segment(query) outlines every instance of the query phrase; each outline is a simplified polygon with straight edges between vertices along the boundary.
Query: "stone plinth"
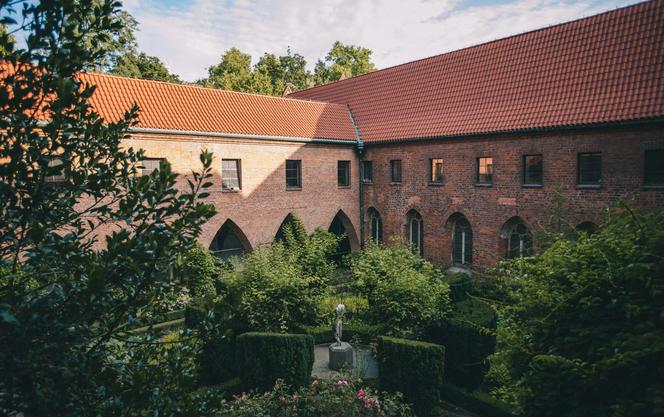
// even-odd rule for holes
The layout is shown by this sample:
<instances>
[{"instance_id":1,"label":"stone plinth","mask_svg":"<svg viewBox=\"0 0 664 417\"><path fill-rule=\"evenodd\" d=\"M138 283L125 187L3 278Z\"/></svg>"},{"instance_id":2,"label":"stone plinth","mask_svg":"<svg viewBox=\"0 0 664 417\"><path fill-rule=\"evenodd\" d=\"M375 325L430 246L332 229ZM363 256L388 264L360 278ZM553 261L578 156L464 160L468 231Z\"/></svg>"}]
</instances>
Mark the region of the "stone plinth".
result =
<instances>
[{"instance_id":1,"label":"stone plinth","mask_svg":"<svg viewBox=\"0 0 664 417\"><path fill-rule=\"evenodd\" d=\"M338 371L345 367L346 368L353 368L353 350L350 344L346 342L341 342L341 345L338 346L336 342L329 345L329 368L333 370Z\"/></svg>"}]
</instances>

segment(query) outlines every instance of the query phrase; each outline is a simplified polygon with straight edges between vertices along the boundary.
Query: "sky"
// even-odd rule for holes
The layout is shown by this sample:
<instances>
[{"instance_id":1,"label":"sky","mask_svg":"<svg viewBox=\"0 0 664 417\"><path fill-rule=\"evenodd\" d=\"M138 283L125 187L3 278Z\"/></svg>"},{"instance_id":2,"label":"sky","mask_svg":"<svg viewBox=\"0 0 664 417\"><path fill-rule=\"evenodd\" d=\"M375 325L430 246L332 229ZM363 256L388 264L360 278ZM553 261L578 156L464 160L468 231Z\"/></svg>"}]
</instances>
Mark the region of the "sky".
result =
<instances>
[{"instance_id":1,"label":"sky","mask_svg":"<svg viewBox=\"0 0 664 417\"><path fill-rule=\"evenodd\" d=\"M160 57L171 71L186 81L194 81L207 75L207 67L219 63L222 53L233 46L251 54L254 62L266 52L284 55L288 47L305 57L311 70L317 60L324 57L334 41L363 46L373 50L372 60L379 69L571 20L613 9L638 2L633 0L123 0L124 6L140 23L137 39L140 49L148 54Z\"/></svg>"}]
</instances>

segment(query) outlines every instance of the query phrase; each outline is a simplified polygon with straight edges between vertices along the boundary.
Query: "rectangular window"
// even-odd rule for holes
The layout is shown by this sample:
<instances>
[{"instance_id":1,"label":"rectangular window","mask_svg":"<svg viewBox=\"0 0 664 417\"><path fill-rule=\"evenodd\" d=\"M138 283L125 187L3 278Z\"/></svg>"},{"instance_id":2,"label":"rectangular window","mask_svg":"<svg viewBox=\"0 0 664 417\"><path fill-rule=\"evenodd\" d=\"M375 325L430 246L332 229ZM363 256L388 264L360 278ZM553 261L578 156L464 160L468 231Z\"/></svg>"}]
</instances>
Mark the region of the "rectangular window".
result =
<instances>
[{"instance_id":1,"label":"rectangular window","mask_svg":"<svg viewBox=\"0 0 664 417\"><path fill-rule=\"evenodd\" d=\"M579 185L601 185L601 170L602 166L601 161L601 153L597 152L592 153L579 153L578 156L577 176Z\"/></svg>"},{"instance_id":2,"label":"rectangular window","mask_svg":"<svg viewBox=\"0 0 664 417\"><path fill-rule=\"evenodd\" d=\"M476 183L483 185L491 185L493 182L493 157L478 157L477 160L477 168Z\"/></svg>"},{"instance_id":3,"label":"rectangular window","mask_svg":"<svg viewBox=\"0 0 664 417\"><path fill-rule=\"evenodd\" d=\"M228 191L241 190L241 161L238 159L222 159L222 191Z\"/></svg>"},{"instance_id":4,"label":"rectangular window","mask_svg":"<svg viewBox=\"0 0 664 417\"><path fill-rule=\"evenodd\" d=\"M51 159L48 163L48 171L45 177L45 182L49 184L54 185L60 184L65 182L67 178L66 177L64 162L61 158L56 157Z\"/></svg>"},{"instance_id":5,"label":"rectangular window","mask_svg":"<svg viewBox=\"0 0 664 417\"><path fill-rule=\"evenodd\" d=\"M301 188L301 160L286 160L286 187L289 188L296 189Z\"/></svg>"},{"instance_id":6,"label":"rectangular window","mask_svg":"<svg viewBox=\"0 0 664 417\"><path fill-rule=\"evenodd\" d=\"M543 185L543 159L542 155L523 155L523 163L522 167L523 171L522 176L522 181L523 185Z\"/></svg>"},{"instance_id":7,"label":"rectangular window","mask_svg":"<svg viewBox=\"0 0 664 417\"><path fill-rule=\"evenodd\" d=\"M441 184L443 181L443 159L430 159L429 179L430 183Z\"/></svg>"},{"instance_id":8,"label":"rectangular window","mask_svg":"<svg viewBox=\"0 0 664 417\"><path fill-rule=\"evenodd\" d=\"M645 150L645 162L644 185L649 186L664 186L664 149L658 150Z\"/></svg>"},{"instance_id":9,"label":"rectangular window","mask_svg":"<svg viewBox=\"0 0 664 417\"><path fill-rule=\"evenodd\" d=\"M350 186L350 161L338 161L338 186L342 186L345 187Z\"/></svg>"},{"instance_id":10,"label":"rectangular window","mask_svg":"<svg viewBox=\"0 0 664 417\"><path fill-rule=\"evenodd\" d=\"M395 183L399 183L402 182L402 165L401 160L391 160L390 162L391 182Z\"/></svg>"},{"instance_id":11,"label":"rectangular window","mask_svg":"<svg viewBox=\"0 0 664 417\"><path fill-rule=\"evenodd\" d=\"M141 176L149 175L153 172L159 170L161 162L166 160L163 158L149 158L140 161L138 167L139 172L137 173Z\"/></svg>"},{"instance_id":12,"label":"rectangular window","mask_svg":"<svg viewBox=\"0 0 664 417\"><path fill-rule=\"evenodd\" d=\"M361 177L363 182L367 183L371 183L373 178L372 161L362 161L361 164Z\"/></svg>"}]
</instances>

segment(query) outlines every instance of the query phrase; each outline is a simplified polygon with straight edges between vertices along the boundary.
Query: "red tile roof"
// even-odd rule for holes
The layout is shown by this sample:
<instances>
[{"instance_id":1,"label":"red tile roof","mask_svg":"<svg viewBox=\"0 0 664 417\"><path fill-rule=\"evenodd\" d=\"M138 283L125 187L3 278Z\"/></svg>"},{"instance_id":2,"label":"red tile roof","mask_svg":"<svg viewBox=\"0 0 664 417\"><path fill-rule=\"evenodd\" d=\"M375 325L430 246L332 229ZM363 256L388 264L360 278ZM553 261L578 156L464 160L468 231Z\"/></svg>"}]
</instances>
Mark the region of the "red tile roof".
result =
<instances>
[{"instance_id":1,"label":"red tile roof","mask_svg":"<svg viewBox=\"0 0 664 417\"><path fill-rule=\"evenodd\" d=\"M344 140L355 141L356 135L347 107L343 105L258 95L161 82L135 79L92 73L79 74L80 80L98 86L90 102L102 117L108 120L118 120L135 101L141 108L138 127L145 128L255 135Z\"/></svg>"},{"instance_id":2,"label":"red tile roof","mask_svg":"<svg viewBox=\"0 0 664 417\"><path fill-rule=\"evenodd\" d=\"M664 0L654 0L567 23L404 64L326 85L292 93L290 97L349 104L363 140L367 142L417 138L454 136L526 129L535 129L659 118L664 117Z\"/></svg>"}]
</instances>

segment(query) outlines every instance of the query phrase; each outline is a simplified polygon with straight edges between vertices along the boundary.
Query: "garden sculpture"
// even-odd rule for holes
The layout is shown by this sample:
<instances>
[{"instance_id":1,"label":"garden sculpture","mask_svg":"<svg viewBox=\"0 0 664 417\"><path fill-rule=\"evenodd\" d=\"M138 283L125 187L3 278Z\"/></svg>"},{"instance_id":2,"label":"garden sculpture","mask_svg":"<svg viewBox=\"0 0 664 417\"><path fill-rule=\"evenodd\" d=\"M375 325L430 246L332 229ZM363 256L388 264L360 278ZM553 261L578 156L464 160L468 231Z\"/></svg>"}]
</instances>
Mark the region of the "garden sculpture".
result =
<instances>
[{"instance_id":1,"label":"garden sculpture","mask_svg":"<svg viewBox=\"0 0 664 417\"><path fill-rule=\"evenodd\" d=\"M335 310L336 315L337 319L334 329L334 336L337 343L337 346L341 346L342 333L343 329L342 321L342 317L345 311L345 304L338 304Z\"/></svg>"}]
</instances>

